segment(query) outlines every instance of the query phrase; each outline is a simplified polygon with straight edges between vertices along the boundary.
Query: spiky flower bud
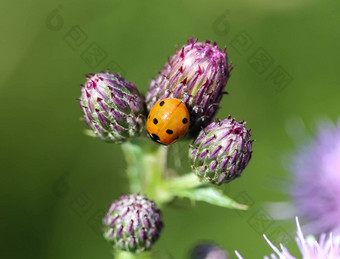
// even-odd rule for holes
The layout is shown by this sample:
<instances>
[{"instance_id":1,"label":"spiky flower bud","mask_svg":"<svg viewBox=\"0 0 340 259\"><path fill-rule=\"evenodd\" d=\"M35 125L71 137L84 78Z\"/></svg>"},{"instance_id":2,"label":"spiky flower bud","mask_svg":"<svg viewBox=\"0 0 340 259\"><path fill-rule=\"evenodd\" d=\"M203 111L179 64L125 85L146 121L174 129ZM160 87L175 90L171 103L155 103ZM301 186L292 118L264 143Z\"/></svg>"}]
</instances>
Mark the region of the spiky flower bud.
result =
<instances>
[{"instance_id":1,"label":"spiky flower bud","mask_svg":"<svg viewBox=\"0 0 340 259\"><path fill-rule=\"evenodd\" d=\"M86 84L81 86L81 94L80 103L84 116L85 121L98 137L107 142L121 143L131 138L139 136L140 132L142 131L145 119L145 106L144 101L134 84L127 81L119 75L106 72L108 73L87 74L87 80Z\"/></svg>"},{"instance_id":2,"label":"spiky flower bud","mask_svg":"<svg viewBox=\"0 0 340 259\"><path fill-rule=\"evenodd\" d=\"M212 46L208 40L204 43L189 38L188 44L183 46L180 51L176 51L175 55L171 57L165 65L159 76L151 82L146 97L147 108L149 112L156 102L162 99L169 98L176 98L182 100L186 105L190 114L190 125L189 132L191 136L195 136L199 131L203 127L210 123L217 110L223 94L225 86L230 75L231 67L228 67L228 59L225 51L221 51L215 42Z\"/></svg>"},{"instance_id":3,"label":"spiky flower bud","mask_svg":"<svg viewBox=\"0 0 340 259\"><path fill-rule=\"evenodd\" d=\"M250 130L245 129L245 122L243 121L239 122L229 116L228 118L212 122L200 132L194 143L190 148L189 154L192 161L192 167L203 182L210 182L219 185L230 181L240 176L250 160L252 152L251 150L253 140L250 140Z\"/></svg>"},{"instance_id":4,"label":"spiky flower bud","mask_svg":"<svg viewBox=\"0 0 340 259\"><path fill-rule=\"evenodd\" d=\"M154 242L158 239L163 226L161 219L161 211L156 206L154 202L141 195L123 195L119 200L112 203L107 214L103 219L104 229L104 236L113 246L116 249L139 253L145 250L149 250Z\"/></svg>"},{"instance_id":5,"label":"spiky flower bud","mask_svg":"<svg viewBox=\"0 0 340 259\"><path fill-rule=\"evenodd\" d=\"M211 243L202 243L202 244L195 246L191 254L191 259L227 259L229 258L227 254L224 250L217 246Z\"/></svg>"}]
</instances>

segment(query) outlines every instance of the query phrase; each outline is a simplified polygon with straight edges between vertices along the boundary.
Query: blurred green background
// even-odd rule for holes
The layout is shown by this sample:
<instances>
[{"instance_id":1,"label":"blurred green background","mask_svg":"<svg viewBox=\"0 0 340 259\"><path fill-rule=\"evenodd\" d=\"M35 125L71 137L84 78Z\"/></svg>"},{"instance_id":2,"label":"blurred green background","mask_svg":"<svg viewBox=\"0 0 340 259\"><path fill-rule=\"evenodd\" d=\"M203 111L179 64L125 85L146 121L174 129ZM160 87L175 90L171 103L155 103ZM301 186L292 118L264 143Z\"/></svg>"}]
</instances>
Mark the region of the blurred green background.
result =
<instances>
[{"instance_id":1,"label":"blurred green background","mask_svg":"<svg viewBox=\"0 0 340 259\"><path fill-rule=\"evenodd\" d=\"M246 258L261 258L272 251L261 236L264 231L276 244L294 234L294 222L285 230L281 228L281 223L271 220L261 206L261 202L286 200L287 196L276 191L271 181L287 175L281 160L284 155L294 150L295 144L284 128L291 117L300 117L312 133L316 119L325 116L335 121L339 113L340 5L338 1L295 0L279 1L259 0L231 1L221 0L201 1L126 1L106 0L14 1L4 0L1 5L0 15L1 73L0 79L1 163L1 258L112 258L110 247L100 235L101 216L110 202L129 190L124 172L125 163L119 146L108 144L82 134L87 125L80 120L81 110L76 100L80 95L80 84L85 82L85 73L98 72L109 67L114 72L119 72L145 92L151 79L164 64L176 45L183 45L190 37L217 42L222 49L227 45L229 58L236 66L226 88L231 93L223 98L218 116L222 118L231 114L239 120L246 120L255 140L253 159L241 178L221 188L233 198L250 205L250 211L242 213L201 203L192 206L188 201L177 201L164 209L165 228L154 249L161 259L164 253L174 258L186 258L191 247L201 240L212 240L229 250L234 259L233 250L237 249ZM296 250L295 243L290 241L289 248ZM185 160L186 154L184 150L181 154Z\"/></svg>"}]
</instances>

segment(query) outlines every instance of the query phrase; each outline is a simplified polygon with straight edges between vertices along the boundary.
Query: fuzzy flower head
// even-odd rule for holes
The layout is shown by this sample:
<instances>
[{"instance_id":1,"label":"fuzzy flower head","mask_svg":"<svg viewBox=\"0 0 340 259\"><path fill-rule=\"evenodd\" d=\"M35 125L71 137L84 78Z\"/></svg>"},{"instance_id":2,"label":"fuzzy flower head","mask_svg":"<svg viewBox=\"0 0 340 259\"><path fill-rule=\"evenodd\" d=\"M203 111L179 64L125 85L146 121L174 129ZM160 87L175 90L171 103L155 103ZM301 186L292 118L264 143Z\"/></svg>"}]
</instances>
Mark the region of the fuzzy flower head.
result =
<instances>
[{"instance_id":1,"label":"fuzzy flower head","mask_svg":"<svg viewBox=\"0 0 340 259\"><path fill-rule=\"evenodd\" d=\"M161 211L156 206L154 202L141 195L122 195L119 200L114 202L110 205L109 210L103 220L104 228L104 238L111 243L115 249L123 250L138 253L150 249L153 243L159 238L163 225L161 218Z\"/></svg>"},{"instance_id":2,"label":"fuzzy flower head","mask_svg":"<svg viewBox=\"0 0 340 259\"><path fill-rule=\"evenodd\" d=\"M292 159L290 170L292 177L292 185L290 188L290 193L298 214L307 219L307 227L310 232L317 234L332 231L334 232L340 230L340 122L337 127L329 123L323 123L319 128L316 137L308 145L301 147Z\"/></svg>"},{"instance_id":3,"label":"fuzzy flower head","mask_svg":"<svg viewBox=\"0 0 340 259\"><path fill-rule=\"evenodd\" d=\"M83 117L86 122L95 135L106 142L117 143L121 143L135 137L139 136L144 127L145 117L144 101L134 84L127 81L119 75L110 73L88 74L86 84L81 86L81 92L80 105L84 115Z\"/></svg>"},{"instance_id":4,"label":"fuzzy flower head","mask_svg":"<svg viewBox=\"0 0 340 259\"><path fill-rule=\"evenodd\" d=\"M297 233L296 242L301 253L303 259L340 259L340 236L333 236L331 232L328 236L325 234L321 234L319 241L316 241L313 236L309 236L305 238L300 227L299 222L296 216ZM281 250L271 243L271 241L264 235L265 239L273 250L274 250L275 254L271 254L270 257L264 255L264 259L298 259L291 255L287 248L280 244ZM244 259L236 250L235 253L239 259Z\"/></svg>"},{"instance_id":5,"label":"fuzzy flower head","mask_svg":"<svg viewBox=\"0 0 340 259\"><path fill-rule=\"evenodd\" d=\"M191 124L189 130L189 134L193 136L203 127L205 127L211 121L217 110L223 94L225 86L230 75L231 68L228 65L228 59L225 51L218 48L216 43L210 45L210 41L204 42L197 42L197 40L189 39L187 45L185 45L171 57L165 65L159 76L151 82L148 90L146 94L146 101L148 112L160 100L167 98L174 98L179 99L187 106L190 116Z\"/></svg>"}]
</instances>

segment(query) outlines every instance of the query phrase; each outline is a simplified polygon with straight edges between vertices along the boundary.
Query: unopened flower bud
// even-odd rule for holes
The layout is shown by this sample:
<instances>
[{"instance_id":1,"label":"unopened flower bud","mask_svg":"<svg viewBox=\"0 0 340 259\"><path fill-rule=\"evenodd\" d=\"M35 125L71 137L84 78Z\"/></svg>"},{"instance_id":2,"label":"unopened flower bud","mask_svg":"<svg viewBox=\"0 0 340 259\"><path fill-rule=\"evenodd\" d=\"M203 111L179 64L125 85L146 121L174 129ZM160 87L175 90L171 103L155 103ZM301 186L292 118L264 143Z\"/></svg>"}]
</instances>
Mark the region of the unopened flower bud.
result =
<instances>
[{"instance_id":1,"label":"unopened flower bud","mask_svg":"<svg viewBox=\"0 0 340 259\"><path fill-rule=\"evenodd\" d=\"M141 195L123 195L119 200L114 202L110 205L109 210L103 220L104 228L104 236L113 246L116 249L139 253L145 250L149 250L154 242L159 238L163 225L161 218L161 211L156 206L154 202Z\"/></svg>"},{"instance_id":2,"label":"unopened flower bud","mask_svg":"<svg viewBox=\"0 0 340 259\"><path fill-rule=\"evenodd\" d=\"M121 143L131 138L139 136L143 128L145 117L145 106L144 101L134 84L127 81L119 75L110 73L87 74L87 80L86 84L81 86L81 94L80 103L84 116L85 121L98 137L107 142Z\"/></svg>"},{"instance_id":3,"label":"unopened flower bud","mask_svg":"<svg viewBox=\"0 0 340 259\"><path fill-rule=\"evenodd\" d=\"M191 259L227 259L229 258L226 252L221 248L213 244L209 243L204 243L194 247L191 254Z\"/></svg>"},{"instance_id":4,"label":"unopened flower bud","mask_svg":"<svg viewBox=\"0 0 340 259\"><path fill-rule=\"evenodd\" d=\"M221 51L214 42L213 46L209 41L204 43L189 39L188 44L183 46L175 55L171 57L165 65L159 76L151 82L146 97L147 110L150 111L157 101L167 98L174 98L179 99L187 106L190 116L190 122L189 135L196 136L200 129L210 123L213 117L216 113L224 91L225 86L230 75L231 67L228 67L228 59L225 51Z\"/></svg>"},{"instance_id":5,"label":"unopened flower bud","mask_svg":"<svg viewBox=\"0 0 340 259\"><path fill-rule=\"evenodd\" d=\"M240 176L242 172L250 161L252 153L251 149L253 140L250 140L250 130L245 129L245 122L239 122L229 116L227 119L215 121L209 124L206 128L202 129L192 146L190 148L189 154L192 161L192 167L203 182L210 182L219 185L223 183L229 182Z\"/></svg>"}]
</instances>

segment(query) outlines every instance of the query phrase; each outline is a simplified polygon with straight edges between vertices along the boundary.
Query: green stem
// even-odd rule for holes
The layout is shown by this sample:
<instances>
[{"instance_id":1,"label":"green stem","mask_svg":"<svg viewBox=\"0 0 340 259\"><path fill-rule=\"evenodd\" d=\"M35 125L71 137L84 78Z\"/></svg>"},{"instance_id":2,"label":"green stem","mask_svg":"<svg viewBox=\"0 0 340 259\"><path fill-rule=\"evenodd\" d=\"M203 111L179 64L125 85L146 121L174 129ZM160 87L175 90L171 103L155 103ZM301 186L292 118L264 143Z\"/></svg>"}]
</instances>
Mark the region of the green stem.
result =
<instances>
[{"instance_id":1,"label":"green stem","mask_svg":"<svg viewBox=\"0 0 340 259\"><path fill-rule=\"evenodd\" d=\"M132 193L136 193L141 191L141 184L140 180L141 170L140 171L141 165L141 160L138 158L142 156L142 154L141 150L139 146L131 142L126 142L121 145L123 153L124 153L126 162L127 162L128 167L127 168L127 175L129 180L130 192Z\"/></svg>"},{"instance_id":2,"label":"green stem","mask_svg":"<svg viewBox=\"0 0 340 259\"><path fill-rule=\"evenodd\" d=\"M149 198L153 199L156 203L160 205L169 199L167 199L167 193L163 191L164 189L164 175L166 171L167 163L167 156L168 148L164 146L159 145L157 149L153 152L146 153L143 157L144 163L143 162L144 168L144 172L143 170L144 176L144 189Z\"/></svg>"},{"instance_id":3,"label":"green stem","mask_svg":"<svg viewBox=\"0 0 340 259\"><path fill-rule=\"evenodd\" d=\"M140 192L156 202L159 205L169 200L168 195L164 190L164 175L166 171L167 163L167 156L168 148L165 146L150 142L150 140L138 139L123 144L122 147L128 165L127 172L130 184L130 192L135 193Z\"/></svg>"},{"instance_id":4,"label":"green stem","mask_svg":"<svg viewBox=\"0 0 340 259\"><path fill-rule=\"evenodd\" d=\"M140 254L130 253L132 252L120 251L118 250L114 252L114 258L117 259L151 259L152 257L150 252L144 252Z\"/></svg>"}]
</instances>

